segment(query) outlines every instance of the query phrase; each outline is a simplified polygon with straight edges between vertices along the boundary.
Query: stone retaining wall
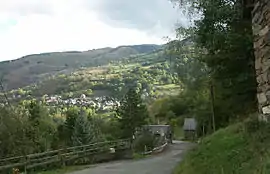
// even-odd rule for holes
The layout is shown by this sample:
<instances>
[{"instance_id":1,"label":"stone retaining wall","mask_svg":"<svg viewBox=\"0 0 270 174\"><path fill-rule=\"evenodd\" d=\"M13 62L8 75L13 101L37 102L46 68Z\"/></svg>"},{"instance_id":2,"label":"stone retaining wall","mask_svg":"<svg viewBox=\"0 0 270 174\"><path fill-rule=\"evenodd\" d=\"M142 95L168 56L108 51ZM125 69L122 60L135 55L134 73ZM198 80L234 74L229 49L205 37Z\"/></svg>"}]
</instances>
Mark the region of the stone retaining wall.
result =
<instances>
[{"instance_id":1,"label":"stone retaining wall","mask_svg":"<svg viewBox=\"0 0 270 174\"><path fill-rule=\"evenodd\" d=\"M254 40L255 58L255 64L257 80L258 84L257 91L257 95L259 106L259 110L261 114L261 119L266 120L270 114L270 0L255 0L254 8L252 13L253 17L252 23L253 23Z\"/></svg>"}]
</instances>

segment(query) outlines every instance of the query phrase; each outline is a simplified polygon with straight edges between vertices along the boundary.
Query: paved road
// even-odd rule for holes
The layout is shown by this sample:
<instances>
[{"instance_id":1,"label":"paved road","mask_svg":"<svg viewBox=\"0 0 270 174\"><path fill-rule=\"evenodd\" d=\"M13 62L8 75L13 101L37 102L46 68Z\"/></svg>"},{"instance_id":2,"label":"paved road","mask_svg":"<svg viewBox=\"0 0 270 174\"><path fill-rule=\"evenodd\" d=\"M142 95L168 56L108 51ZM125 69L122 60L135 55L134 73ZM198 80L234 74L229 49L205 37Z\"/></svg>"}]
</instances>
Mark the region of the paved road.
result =
<instances>
[{"instance_id":1,"label":"paved road","mask_svg":"<svg viewBox=\"0 0 270 174\"><path fill-rule=\"evenodd\" d=\"M162 153L152 157L147 158L140 160L131 160L114 162L105 164L101 164L95 167L94 167L84 170L72 173L70 174L126 174L171 174L175 166L181 161L183 157L183 154L190 146L191 148L191 144L185 142L175 141L173 145L170 145L166 151Z\"/></svg>"}]
</instances>

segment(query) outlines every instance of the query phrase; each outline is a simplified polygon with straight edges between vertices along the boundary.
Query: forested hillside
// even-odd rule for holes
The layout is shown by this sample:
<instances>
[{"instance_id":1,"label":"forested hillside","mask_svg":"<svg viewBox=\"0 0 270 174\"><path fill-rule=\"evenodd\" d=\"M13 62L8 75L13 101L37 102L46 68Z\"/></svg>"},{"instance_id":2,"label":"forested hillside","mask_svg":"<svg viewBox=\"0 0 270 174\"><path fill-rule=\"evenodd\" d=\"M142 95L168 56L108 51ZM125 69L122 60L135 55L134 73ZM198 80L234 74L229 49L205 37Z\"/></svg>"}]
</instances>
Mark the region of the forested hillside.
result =
<instances>
[{"instance_id":1,"label":"forested hillside","mask_svg":"<svg viewBox=\"0 0 270 174\"><path fill-rule=\"evenodd\" d=\"M40 82L18 90L17 95L25 96L31 93L32 96L40 97L46 94L51 95L55 94L61 95L65 98L74 96L78 97L83 94L98 96L104 94L112 95L113 93L116 94L124 90L125 86L135 84L140 88L151 90L154 86L158 87L164 85L168 85L177 83L177 79L170 67L170 63L166 58L162 51L143 55L137 55L119 60L111 60L107 65L92 67L84 67L72 72L64 74L60 74L45 78ZM16 90L13 90L13 94L16 94Z\"/></svg>"},{"instance_id":2,"label":"forested hillside","mask_svg":"<svg viewBox=\"0 0 270 174\"><path fill-rule=\"evenodd\" d=\"M0 62L0 75L4 82L8 90L26 86L27 85L38 82L45 77L49 77L53 75L60 74L67 74L73 71L83 67L95 67L105 65L112 61L120 60L120 59L128 57L132 55L136 55L150 53L154 51L158 50L162 47L158 45L135 45L131 46L120 46L116 48L103 48L80 52L76 51L63 52L45 53L31 55L25 56L16 60Z\"/></svg>"},{"instance_id":3,"label":"forested hillside","mask_svg":"<svg viewBox=\"0 0 270 174\"><path fill-rule=\"evenodd\" d=\"M148 45L137 45L133 46L122 46L113 50L109 48L100 49L92 51L92 55L99 55L96 57L87 57L85 52L81 53L76 52L56 53L49 53L45 54L28 56L9 63L6 69L11 68L10 73L3 77L5 78L9 77L9 80L3 80L4 87L12 85L15 78L9 76L19 69L13 69L18 62L29 61L29 65L35 67L38 72L32 72L28 74L29 78L40 76L35 82L30 83L25 80L19 85L28 84L12 90L7 89L0 94L2 103L5 103L7 99L3 96L6 94L8 101L14 104L23 100L37 99L44 101L50 105L86 105L97 110L108 111L115 105L131 87L135 87L136 89L141 91L146 103L155 99L178 94L180 89L181 83L178 79L178 75L172 66L171 57L165 50L166 46ZM63 69L59 71L49 71L49 66L59 67L65 64L69 64L69 66L63 66ZM43 73L39 64L47 65ZM128 50L133 50L133 53L124 54ZM19 68L27 68L28 65L24 65ZM26 75L21 72L17 75ZM37 61L43 61L38 64ZM75 58L75 55L80 56Z\"/></svg>"},{"instance_id":4,"label":"forested hillside","mask_svg":"<svg viewBox=\"0 0 270 174\"><path fill-rule=\"evenodd\" d=\"M43 74L39 81L17 89L2 91L1 96L2 103L0 115L5 126L1 126L0 140L6 139L1 145L0 155L5 157L45 151L58 148L92 143L97 141L112 140L120 138L130 138L129 136L135 133L135 130L145 124L167 123L176 118L175 114L166 110L164 116L169 119L160 116L159 111L150 107L156 99L171 96L176 98L181 90L182 83L179 80L177 71L173 68L170 54L166 51L167 47L163 50L149 50L148 46L134 46L134 48L143 53L125 56L120 58L116 56L107 60L100 58L105 62L98 64L70 69L62 71L56 74L52 73L47 76ZM122 128L131 133L127 135L121 129ZM172 102L168 102L175 108L178 106ZM7 140L8 134L12 136ZM8 81L3 81L4 85ZM14 125L17 129L13 129ZM140 147L144 147L143 143ZM53 55L57 53L50 53Z\"/></svg>"}]
</instances>

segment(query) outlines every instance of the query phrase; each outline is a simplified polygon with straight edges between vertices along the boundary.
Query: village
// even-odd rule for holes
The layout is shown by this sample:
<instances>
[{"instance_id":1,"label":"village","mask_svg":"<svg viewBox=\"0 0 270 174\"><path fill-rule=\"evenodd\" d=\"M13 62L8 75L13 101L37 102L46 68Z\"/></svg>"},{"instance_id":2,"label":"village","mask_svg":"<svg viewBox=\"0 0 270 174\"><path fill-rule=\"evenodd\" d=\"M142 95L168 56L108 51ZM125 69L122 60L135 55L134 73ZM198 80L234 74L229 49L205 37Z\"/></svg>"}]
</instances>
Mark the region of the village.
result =
<instances>
[{"instance_id":1,"label":"village","mask_svg":"<svg viewBox=\"0 0 270 174\"><path fill-rule=\"evenodd\" d=\"M113 109L115 107L120 105L120 102L111 97L106 96L94 97L89 97L84 94L83 94L78 98L74 98L64 99L59 95L48 96L44 96L45 102L47 105L52 106L64 105L73 106L84 106L92 108L96 110L97 111L109 111Z\"/></svg>"}]
</instances>

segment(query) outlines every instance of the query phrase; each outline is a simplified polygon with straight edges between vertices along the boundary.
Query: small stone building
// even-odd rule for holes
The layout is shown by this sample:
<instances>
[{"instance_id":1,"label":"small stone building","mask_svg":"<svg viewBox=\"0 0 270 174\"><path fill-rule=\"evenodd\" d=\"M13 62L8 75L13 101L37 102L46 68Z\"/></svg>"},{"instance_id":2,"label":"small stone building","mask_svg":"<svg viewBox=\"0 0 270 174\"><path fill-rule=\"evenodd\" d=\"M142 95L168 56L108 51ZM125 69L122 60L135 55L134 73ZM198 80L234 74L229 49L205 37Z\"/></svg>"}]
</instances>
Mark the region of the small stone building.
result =
<instances>
[{"instance_id":1,"label":"small stone building","mask_svg":"<svg viewBox=\"0 0 270 174\"><path fill-rule=\"evenodd\" d=\"M168 142L172 143L172 130L170 125L146 125L143 127L149 130L154 134L158 134L162 136L165 136L168 141Z\"/></svg>"},{"instance_id":2,"label":"small stone building","mask_svg":"<svg viewBox=\"0 0 270 174\"><path fill-rule=\"evenodd\" d=\"M196 135L197 123L195 119L196 118L185 118L184 123L183 129L184 131L184 138L189 140L193 140L197 137Z\"/></svg>"}]
</instances>

